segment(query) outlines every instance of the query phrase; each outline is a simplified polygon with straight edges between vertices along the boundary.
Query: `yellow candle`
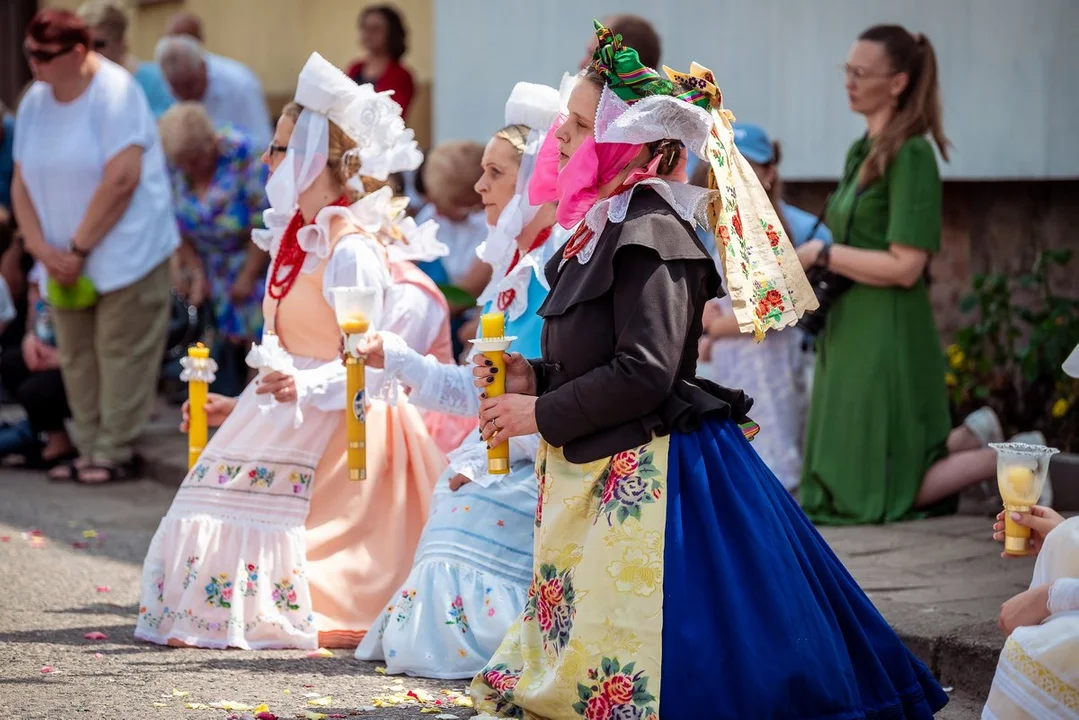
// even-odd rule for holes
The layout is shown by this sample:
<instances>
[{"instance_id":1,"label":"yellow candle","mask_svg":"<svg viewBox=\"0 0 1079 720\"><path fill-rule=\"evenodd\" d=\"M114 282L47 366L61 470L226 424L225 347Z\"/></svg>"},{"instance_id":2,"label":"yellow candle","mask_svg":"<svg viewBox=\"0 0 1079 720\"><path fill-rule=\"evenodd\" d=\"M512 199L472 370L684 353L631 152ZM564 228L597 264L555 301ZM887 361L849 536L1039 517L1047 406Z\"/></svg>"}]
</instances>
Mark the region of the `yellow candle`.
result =
<instances>
[{"instance_id":1,"label":"yellow candle","mask_svg":"<svg viewBox=\"0 0 1079 720\"><path fill-rule=\"evenodd\" d=\"M492 363L493 368L497 370L492 381L484 391L488 397L493 398L505 394L506 370L504 355L504 351L483 352L484 357ZM482 339L488 339L505 338L505 314L500 312L482 314L480 320ZM488 449L488 473L493 474L509 474L509 445L508 440L496 447Z\"/></svg>"},{"instance_id":2,"label":"yellow candle","mask_svg":"<svg viewBox=\"0 0 1079 720\"><path fill-rule=\"evenodd\" d=\"M348 445L347 451L350 480L362 481L367 479L366 470L366 409L365 386L365 365L362 359L349 355L346 360L346 383L349 406L346 416L346 425Z\"/></svg>"},{"instance_id":3,"label":"yellow candle","mask_svg":"<svg viewBox=\"0 0 1079 720\"><path fill-rule=\"evenodd\" d=\"M189 391L189 468L194 466L206 445L208 440L208 423L206 411L206 406L208 399L208 383L204 380L192 379L188 381ZM188 349L188 356L195 366L202 364L209 360L209 349L200 343Z\"/></svg>"},{"instance_id":4,"label":"yellow candle","mask_svg":"<svg viewBox=\"0 0 1079 720\"><path fill-rule=\"evenodd\" d=\"M484 339L497 339L505 336L505 315L501 312L493 312L481 315L480 321L481 329L481 337Z\"/></svg>"},{"instance_id":5,"label":"yellow candle","mask_svg":"<svg viewBox=\"0 0 1079 720\"><path fill-rule=\"evenodd\" d=\"M1035 471L1031 468L1019 465L1005 467L998 475L998 485L1005 508L1005 553L1009 555L1020 556L1029 554L1030 528L1018 524L1011 519L1012 512L1028 513L1037 500L1041 490L1037 486Z\"/></svg>"}]
</instances>

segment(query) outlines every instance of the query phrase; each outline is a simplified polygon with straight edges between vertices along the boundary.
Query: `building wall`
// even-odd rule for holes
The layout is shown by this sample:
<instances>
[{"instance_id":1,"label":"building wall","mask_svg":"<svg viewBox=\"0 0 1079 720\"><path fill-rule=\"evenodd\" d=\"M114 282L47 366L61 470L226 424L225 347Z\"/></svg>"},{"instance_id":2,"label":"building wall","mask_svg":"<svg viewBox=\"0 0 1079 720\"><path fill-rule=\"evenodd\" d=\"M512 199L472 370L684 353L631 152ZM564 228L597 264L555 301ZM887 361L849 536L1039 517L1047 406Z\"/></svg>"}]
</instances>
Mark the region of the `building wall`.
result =
<instances>
[{"instance_id":1,"label":"building wall","mask_svg":"<svg viewBox=\"0 0 1079 720\"><path fill-rule=\"evenodd\" d=\"M360 54L356 21L364 6L375 3L359 0L168 0L149 3L126 0L131 10L128 41L133 53L142 58L149 59L170 15L179 10L195 13L203 20L206 46L210 51L235 58L249 66L262 79L271 109L275 112L292 97L298 73L310 53L315 50L343 69ZM431 126L432 30L433 0L394 0L405 20L409 33L409 52L404 62L413 71L418 88L408 119L423 146L429 141ZM83 0L49 0L43 4L76 9Z\"/></svg>"},{"instance_id":2,"label":"building wall","mask_svg":"<svg viewBox=\"0 0 1079 720\"><path fill-rule=\"evenodd\" d=\"M1073 230L1079 226L1079 181L1007 181L1003 182L946 182L944 186L944 210L941 251L932 260L930 294L942 338L947 342L954 331L973 322L959 311L959 300L970 291L972 277L977 274L1004 272L1013 276L1030 269L1039 253L1048 249L1071 249L1074 255L1070 265L1049 278L1053 292L1079 298L1079 238ZM819 212L835 183L786 183L785 192L791 203L814 213Z\"/></svg>"},{"instance_id":3,"label":"building wall","mask_svg":"<svg viewBox=\"0 0 1079 720\"><path fill-rule=\"evenodd\" d=\"M955 146L952 162L941 169L949 179L1079 178L1079 43L1079 3L1075 0L789 0L680 0L663 3L652 0L550 0L526 3L491 0L439 0L435 7L436 138L487 138L502 117L502 105L516 81L523 80L557 85L564 71L576 70L590 36L592 19L620 12L638 13L654 23L664 42L663 63L684 71L694 59L716 71L727 105L739 119L760 124L786 143L785 172L793 180L837 180L846 148L864 129L864 123L849 111L840 67L857 35L870 25L894 21L926 34L937 48L946 129Z\"/></svg>"}]
</instances>

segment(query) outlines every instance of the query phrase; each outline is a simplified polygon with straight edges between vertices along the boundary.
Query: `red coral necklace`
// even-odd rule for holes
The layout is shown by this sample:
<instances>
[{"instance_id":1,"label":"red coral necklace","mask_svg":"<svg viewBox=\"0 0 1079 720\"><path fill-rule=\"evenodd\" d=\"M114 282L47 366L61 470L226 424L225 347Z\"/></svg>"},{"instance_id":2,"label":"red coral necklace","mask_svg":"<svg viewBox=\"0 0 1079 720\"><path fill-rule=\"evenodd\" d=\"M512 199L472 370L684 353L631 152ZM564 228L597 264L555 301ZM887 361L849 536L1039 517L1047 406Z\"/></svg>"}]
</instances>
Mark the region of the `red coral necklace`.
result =
<instances>
[{"instance_id":1,"label":"red coral necklace","mask_svg":"<svg viewBox=\"0 0 1079 720\"><path fill-rule=\"evenodd\" d=\"M307 253L298 244L298 231L306 225L313 224L314 219L309 223L305 223L301 212L297 210L283 234L275 257L272 264L267 289L268 295L274 300L279 301L285 297L291 289L300 273ZM347 197L342 196L326 206L348 206L352 204Z\"/></svg>"}]
</instances>

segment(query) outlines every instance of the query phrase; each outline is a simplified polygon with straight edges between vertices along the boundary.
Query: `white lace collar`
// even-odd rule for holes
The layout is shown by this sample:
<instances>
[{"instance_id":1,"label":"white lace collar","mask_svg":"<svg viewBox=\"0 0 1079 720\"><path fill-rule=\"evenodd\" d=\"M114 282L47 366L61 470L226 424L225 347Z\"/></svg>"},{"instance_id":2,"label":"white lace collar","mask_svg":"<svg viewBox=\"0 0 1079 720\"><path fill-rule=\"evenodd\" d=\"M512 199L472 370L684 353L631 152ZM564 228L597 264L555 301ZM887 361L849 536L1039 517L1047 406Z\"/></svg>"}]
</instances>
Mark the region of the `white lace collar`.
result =
<instances>
[{"instance_id":1,"label":"white lace collar","mask_svg":"<svg viewBox=\"0 0 1079 720\"><path fill-rule=\"evenodd\" d=\"M587 264L593 255L601 234L608 222L620 223L624 221L633 195L638 188L647 186L659 194L681 219L692 224L708 227L707 210L712 190L678 182L672 182L656 177L650 177L637 183L626 192L601 200L588 211L583 221L592 232L591 237L575 258L581 264Z\"/></svg>"},{"instance_id":2,"label":"white lace collar","mask_svg":"<svg viewBox=\"0 0 1079 720\"><path fill-rule=\"evenodd\" d=\"M496 309L505 312L509 321L515 320L528 310L528 293L531 282L535 279L546 290L550 290L544 270L547 263L565 239L565 233L556 225L547 239L541 246L532 250L519 260L512 270L506 271L519 247L515 243L495 261L481 256L493 269L492 279L476 301L481 306L491 302L495 303ZM500 299L508 303L505 308L499 306Z\"/></svg>"},{"instance_id":3,"label":"white lace collar","mask_svg":"<svg viewBox=\"0 0 1079 720\"><path fill-rule=\"evenodd\" d=\"M408 260L422 262L448 255L448 248L437 240L437 223L429 221L417 226L413 219L403 215L403 209L388 186L361 198L350 206L327 205L317 213L314 222L301 228L297 234L298 245L306 253L301 272L307 274L314 272L332 251L331 228L334 218L341 218L384 246L391 262ZM263 220L266 230L252 230L252 242L275 258L282 237L296 211L283 212L270 208L263 212Z\"/></svg>"}]
</instances>

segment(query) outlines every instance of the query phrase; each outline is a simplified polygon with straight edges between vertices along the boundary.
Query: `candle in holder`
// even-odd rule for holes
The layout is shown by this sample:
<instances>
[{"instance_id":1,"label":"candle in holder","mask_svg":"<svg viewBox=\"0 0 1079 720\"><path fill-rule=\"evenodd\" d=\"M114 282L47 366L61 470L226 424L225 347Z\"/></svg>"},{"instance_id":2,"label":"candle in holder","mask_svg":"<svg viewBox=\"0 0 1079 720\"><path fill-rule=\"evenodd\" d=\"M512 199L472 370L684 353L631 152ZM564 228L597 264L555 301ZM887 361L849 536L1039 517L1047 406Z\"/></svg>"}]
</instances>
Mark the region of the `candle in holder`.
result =
<instances>
[{"instance_id":1,"label":"candle in holder","mask_svg":"<svg viewBox=\"0 0 1079 720\"><path fill-rule=\"evenodd\" d=\"M182 370L180 379L188 383L189 420L188 437L189 441L188 454L189 469L195 465L208 441L208 420L206 410L209 384L215 380L216 362L209 357L209 349L200 342L188 349L188 355L181 359Z\"/></svg>"},{"instance_id":2,"label":"candle in holder","mask_svg":"<svg viewBox=\"0 0 1079 720\"><path fill-rule=\"evenodd\" d=\"M505 338L505 315L501 312L493 312L480 315L480 329L482 337L473 342L473 346L490 362L496 371L491 382L484 391L489 399L505 394L506 370L504 355L514 338ZM493 475L509 473L510 466L509 457L509 443L507 439L498 446L488 449L488 472Z\"/></svg>"},{"instance_id":3,"label":"candle in holder","mask_svg":"<svg viewBox=\"0 0 1079 720\"><path fill-rule=\"evenodd\" d=\"M1044 489L1051 457L1059 451L1043 446L1014 443L990 444L997 451L998 463L997 471L999 491L1004 505L1005 535L1004 552L1009 555L1020 556L1029 554L1030 528L1020 525L1011 519L1012 512L1029 513L1040 497Z\"/></svg>"},{"instance_id":4,"label":"candle in holder","mask_svg":"<svg viewBox=\"0 0 1079 720\"><path fill-rule=\"evenodd\" d=\"M371 330L379 299L375 291L359 288L335 288L333 292L335 299L335 311L341 332L345 335L347 455L350 481L363 481L367 479L366 456L366 409L365 362L358 352L359 341Z\"/></svg>"}]
</instances>

